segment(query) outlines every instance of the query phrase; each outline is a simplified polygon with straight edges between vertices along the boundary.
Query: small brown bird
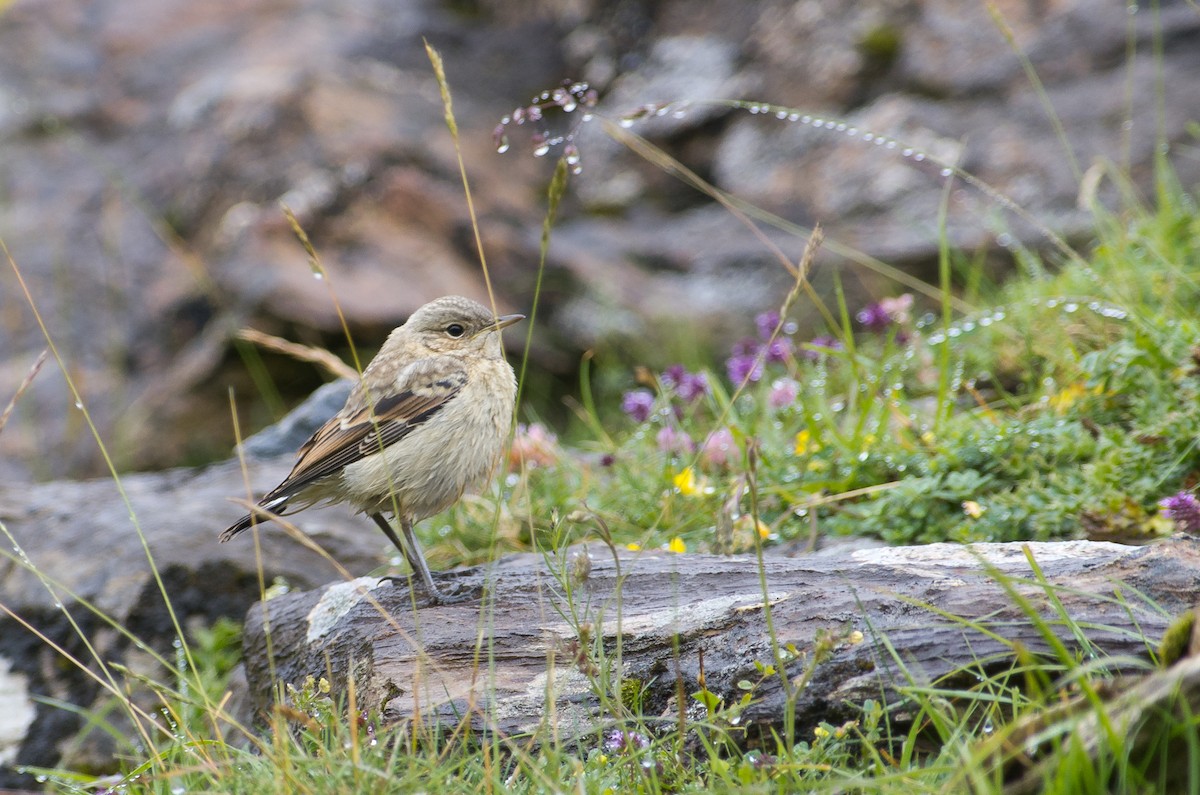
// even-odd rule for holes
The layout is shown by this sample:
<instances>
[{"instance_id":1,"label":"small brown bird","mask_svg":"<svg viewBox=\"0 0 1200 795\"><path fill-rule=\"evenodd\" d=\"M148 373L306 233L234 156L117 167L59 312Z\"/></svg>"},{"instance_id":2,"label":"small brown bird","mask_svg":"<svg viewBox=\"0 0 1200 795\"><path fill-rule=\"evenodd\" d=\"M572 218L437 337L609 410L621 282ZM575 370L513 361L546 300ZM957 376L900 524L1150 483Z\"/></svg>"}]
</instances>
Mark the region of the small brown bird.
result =
<instances>
[{"instance_id":1,"label":"small brown bird","mask_svg":"<svg viewBox=\"0 0 1200 795\"><path fill-rule=\"evenodd\" d=\"M437 602L450 601L436 587L413 531L413 524L450 506L467 490L485 485L495 470L513 415L517 383L512 367L504 359L499 330L525 318L518 313L496 317L483 306L462 296L447 296L423 305L392 333L366 369L341 410L314 433L301 448L291 473L257 503L261 510L248 514L222 532L218 540L224 542L256 523L320 503L347 502L369 516L404 555L431 598ZM386 511L399 519L403 544L383 515Z\"/></svg>"}]
</instances>

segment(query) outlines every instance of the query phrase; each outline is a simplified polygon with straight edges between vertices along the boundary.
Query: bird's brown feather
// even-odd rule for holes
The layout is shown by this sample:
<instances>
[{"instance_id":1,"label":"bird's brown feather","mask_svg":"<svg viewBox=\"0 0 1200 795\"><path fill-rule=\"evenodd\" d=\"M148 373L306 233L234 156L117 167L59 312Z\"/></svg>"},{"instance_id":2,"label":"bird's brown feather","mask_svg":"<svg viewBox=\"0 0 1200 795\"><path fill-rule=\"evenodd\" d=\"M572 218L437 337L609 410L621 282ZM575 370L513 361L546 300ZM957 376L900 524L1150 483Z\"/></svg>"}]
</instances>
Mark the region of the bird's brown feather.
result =
<instances>
[{"instance_id":1,"label":"bird's brown feather","mask_svg":"<svg viewBox=\"0 0 1200 795\"><path fill-rule=\"evenodd\" d=\"M426 368L418 367L409 376L410 388L356 409L351 407L366 402L360 397L370 373L364 375L364 380L356 389L359 399L352 395L346 407L317 430L299 449L297 461L288 476L257 503L265 508L274 502L273 513L282 515L286 509L286 500L324 479L336 475L347 466L374 454L399 441L434 416L461 392L467 381L466 371L460 368L446 369L444 360L434 380L423 378ZM226 541L252 525L255 514L248 514L221 534L218 540Z\"/></svg>"}]
</instances>

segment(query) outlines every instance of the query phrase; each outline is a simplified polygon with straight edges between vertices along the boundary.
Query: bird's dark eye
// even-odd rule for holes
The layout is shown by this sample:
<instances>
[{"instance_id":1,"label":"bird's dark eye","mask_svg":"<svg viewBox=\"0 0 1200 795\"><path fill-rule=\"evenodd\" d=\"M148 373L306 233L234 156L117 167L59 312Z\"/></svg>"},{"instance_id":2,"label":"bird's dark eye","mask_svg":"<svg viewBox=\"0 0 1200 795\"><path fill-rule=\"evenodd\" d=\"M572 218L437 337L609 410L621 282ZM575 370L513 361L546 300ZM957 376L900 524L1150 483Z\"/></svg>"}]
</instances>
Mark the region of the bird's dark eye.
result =
<instances>
[{"instance_id":1,"label":"bird's dark eye","mask_svg":"<svg viewBox=\"0 0 1200 795\"><path fill-rule=\"evenodd\" d=\"M456 323L452 323L446 327L445 331L450 336L456 338L462 337L465 332L465 329L463 325Z\"/></svg>"}]
</instances>

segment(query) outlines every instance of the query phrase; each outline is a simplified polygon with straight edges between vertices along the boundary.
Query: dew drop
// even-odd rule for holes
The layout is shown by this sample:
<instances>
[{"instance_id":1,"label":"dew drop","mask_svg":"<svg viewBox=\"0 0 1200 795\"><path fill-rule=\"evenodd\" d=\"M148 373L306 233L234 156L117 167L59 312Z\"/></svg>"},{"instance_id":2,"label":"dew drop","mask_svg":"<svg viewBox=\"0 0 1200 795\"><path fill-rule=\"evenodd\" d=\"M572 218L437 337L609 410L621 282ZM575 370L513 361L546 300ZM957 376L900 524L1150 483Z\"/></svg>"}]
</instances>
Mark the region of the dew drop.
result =
<instances>
[{"instance_id":1,"label":"dew drop","mask_svg":"<svg viewBox=\"0 0 1200 795\"><path fill-rule=\"evenodd\" d=\"M913 159L918 162L923 162L926 158L925 154L920 152L915 152L913 155Z\"/></svg>"},{"instance_id":2,"label":"dew drop","mask_svg":"<svg viewBox=\"0 0 1200 795\"><path fill-rule=\"evenodd\" d=\"M78 400L77 399L74 403L75 408L81 410L84 408L82 401Z\"/></svg>"},{"instance_id":3,"label":"dew drop","mask_svg":"<svg viewBox=\"0 0 1200 795\"><path fill-rule=\"evenodd\" d=\"M863 134L862 140L869 142L871 142L875 137L873 133L868 132Z\"/></svg>"},{"instance_id":4,"label":"dew drop","mask_svg":"<svg viewBox=\"0 0 1200 795\"><path fill-rule=\"evenodd\" d=\"M546 155L550 151L550 147L549 143L542 143L533 150L533 155L536 157L542 157Z\"/></svg>"},{"instance_id":5,"label":"dew drop","mask_svg":"<svg viewBox=\"0 0 1200 795\"><path fill-rule=\"evenodd\" d=\"M1069 302L1063 306L1063 310L1068 313L1072 313L1076 312L1079 308L1078 304L1074 302Z\"/></svg>"},{"instance_id":6,"label":"dew drop","mask_svg":"<svg viewBox=\"0 0 1200 795\"><path fill-rule=\"evenodd\" d=\"M800 118L801 123L806 125L810 125L814 119L809 115L805 115Z\"/></svg>"},{"instance_id":7,"label":"dew drop","mask_svg":"<svg viewBox=\"0 0 1200 795\"><path fill-rule=\"evenodd\" d=\"M901 151L902 156L907 158L914 156L914 150L910 148L906 148Z\"/></svg>"},{"instance_id":8,"label":"dew drop","mask_svg":"<svg viewBox=\"0 0 1200 795\"><path fill-rule=\"evenodd\" d=\"M944 177L950 177L953 173L953 168L946 167L941 170L940 174Z\"/></svg>"},{"instance_id":9,"label":"dew drop","mask_svg":"<svg viewBox=\"0 0 1200 795\"><path fill-rule=\"evenodd\" d=\"M506 139L501 141L498 145L496 150L499 154L503 154L510 150L510 143Z\"/></svg>"},{"instance_id":10,"label":"dew drop","mask_svg":"<svg viewBox=\"0 0 1200 795\"><path fill-rule=\"evenodd\" d=\"M624 128L628 128L632 127L635 122L633 118L628 117L624 117L619 120L619 126Z\"/></svg>"},{"instance_id":11,"label":"dew drop","mask_svg":"<svg viewBox=\"0 0 1200 795\"><path fill-rule=\"evenodd\" d=\"M787 117L788 121L794 122L799 121L801 117L799 113L790 113Z\"/></svg>"},{"instance_id":12,"label":"dew drop","mask_svg":"<svg viewBox=\"0 0 1200 795\"><path fill-rule=\"evenodd\" d=\"M781 111L777 111L775 115L777 119L783 120L787 119L789 115L787 111L779 110Z\"/></svg>"}]
</instances>

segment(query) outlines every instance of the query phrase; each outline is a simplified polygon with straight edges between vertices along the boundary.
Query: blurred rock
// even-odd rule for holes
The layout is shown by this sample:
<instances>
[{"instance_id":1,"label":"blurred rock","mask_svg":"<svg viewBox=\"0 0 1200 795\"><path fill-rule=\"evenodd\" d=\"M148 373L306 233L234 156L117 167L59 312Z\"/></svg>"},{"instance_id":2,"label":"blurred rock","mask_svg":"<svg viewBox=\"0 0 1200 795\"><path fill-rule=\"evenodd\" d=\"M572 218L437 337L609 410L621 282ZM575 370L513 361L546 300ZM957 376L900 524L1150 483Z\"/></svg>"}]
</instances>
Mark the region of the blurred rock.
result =
<instances>
[{"instance_id":1,"label":"blurred rock","mask_svg":"<svg viewBox=\"0 0 1200 795\"><path fill-rule=\"evenodd\" d=\"M524 129L514 131L512 152L498 157L490 135L500 116L571 76L594 81L603 113L614 120L648 103L692 101L630 127L704 178L802 228L820 221L828 235L815 279L819 288L839 270L851 301L894 289L863 264L873 256L925 275L936 260L942 167L902 153L909 148L967 168L1058 234L1085 239L1093 219L1076 205L1082 173L1096 162L1113 162L1150 196L1156 145L1195 146L1187 126L1200 111L1200 18L1185 0L1162 3L1155 12L1097 0L1033 4L922 0L606 3L453 5L427 0L198 4L178 0L17 0L0 15L0 229L102 437L123 467L149 468L217 457L233 445L228 389L233 386L252 426L266 422L248 362L233 354L232 335L242 324L328 346L342 344L345 325L360 346L371 349L414 308L441 293L485 294L451 137L422 41L427 38L444 57L494 290L501 310L530 309L550 164L532 157ZM747 327L754 312L779 303L790 279L754 235L708 198L604 136L595 122L580 134L584 172L573 181L550 247L534 357L541 369L568 379L582 351L690 321L712 336ZM62 375L46 370L0 439L4 476L26 480L103 472L102 459ZM1044 232L975 189L952 190L947 233L953 244L1006 257L1000 239L1043 246ZM0 401L6 400L45 341L11 272L0 275ZM705 100L765 100L829 122L820 128ZM329 278L317 280L278 205L290 206L316 247ZM285 401L309 392L316 380L277 374ZM1200 179L1200 160L1183 155L1172 160L1185 186ZM803 247L803 231L767 233L793 259ZM1044 86L1046 103L1025 74L1026 57ZM1109 181L1100 181L1099 198L1115 200Z\"/></svg>"}]
</instances>

